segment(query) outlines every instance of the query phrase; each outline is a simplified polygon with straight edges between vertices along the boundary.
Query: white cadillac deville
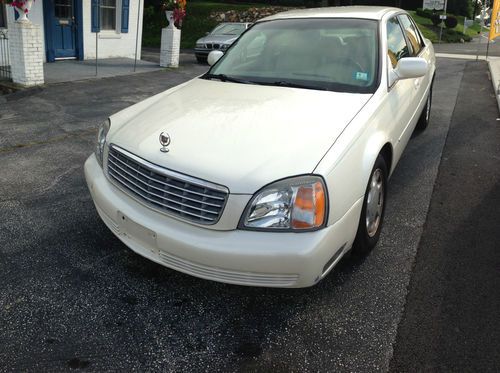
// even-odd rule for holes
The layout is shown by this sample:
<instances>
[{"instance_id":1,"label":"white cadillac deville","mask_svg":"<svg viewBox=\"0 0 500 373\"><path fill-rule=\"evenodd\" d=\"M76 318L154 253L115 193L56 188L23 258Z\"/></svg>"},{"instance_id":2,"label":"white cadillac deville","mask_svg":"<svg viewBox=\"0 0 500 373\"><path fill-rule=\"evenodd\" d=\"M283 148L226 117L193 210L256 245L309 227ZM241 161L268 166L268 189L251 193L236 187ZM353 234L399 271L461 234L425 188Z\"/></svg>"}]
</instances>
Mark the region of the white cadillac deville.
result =
<instances>
[{"instance_id":1,"label":"white cadillac deville","mask_svg":"<svg viewBox=\"0 0 500 373\"><path fill-rule=\"evenodd\" d=\"M367 7L336 7L285 12L256 22L226 53L212 51L208 59L212 66L208 73L130 107L110 117L99 129L96 150L85 163L86 180L99 215L116 236L138 254L173 269L206 279L241 285L279 287L306 287L318 283L350 249L357 254L367 254L376 244L380 235L386 202L387 182L415 128L424 129L429 123L435 62L432 44L424 38L408 14L397 8Z\"/></svg>"}]
</instances>

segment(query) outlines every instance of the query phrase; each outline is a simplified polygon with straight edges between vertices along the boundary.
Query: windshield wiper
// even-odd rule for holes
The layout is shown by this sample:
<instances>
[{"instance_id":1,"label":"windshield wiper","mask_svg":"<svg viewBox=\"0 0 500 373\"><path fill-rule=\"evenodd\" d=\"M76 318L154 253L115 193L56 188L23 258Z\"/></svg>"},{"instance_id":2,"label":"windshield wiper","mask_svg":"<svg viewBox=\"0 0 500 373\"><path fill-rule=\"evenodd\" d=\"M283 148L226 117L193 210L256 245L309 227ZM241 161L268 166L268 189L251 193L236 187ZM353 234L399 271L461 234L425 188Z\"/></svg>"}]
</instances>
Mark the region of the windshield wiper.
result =
<instances>
[{"instance_id":1,"label":"windshield wiper","mask_svg":"<svg viewBox=\"0 0 500 373\"><path fill-rule=\"evenodd\" d=\"M246 84L255 84L257 83L248 80L240 79L223 74L211 74L207 73L202 76L202 78L210 80L211 79L217 79L223 82L232 82Z\"/></svg>"},{"instance_id":2,"label":"windshield wiper","mask_svg":"<svg viewBox=\"0 0 500 373\"><path fill-rule=\"evenodd\" d=\"M290 82L286 81L274 81L276 82L262 83L258 83L264 85L278 86L294 88L298 88L316 90L320 90L327 91L328 89L324 87L317 86Z\"/></svg>"}]
</instances>

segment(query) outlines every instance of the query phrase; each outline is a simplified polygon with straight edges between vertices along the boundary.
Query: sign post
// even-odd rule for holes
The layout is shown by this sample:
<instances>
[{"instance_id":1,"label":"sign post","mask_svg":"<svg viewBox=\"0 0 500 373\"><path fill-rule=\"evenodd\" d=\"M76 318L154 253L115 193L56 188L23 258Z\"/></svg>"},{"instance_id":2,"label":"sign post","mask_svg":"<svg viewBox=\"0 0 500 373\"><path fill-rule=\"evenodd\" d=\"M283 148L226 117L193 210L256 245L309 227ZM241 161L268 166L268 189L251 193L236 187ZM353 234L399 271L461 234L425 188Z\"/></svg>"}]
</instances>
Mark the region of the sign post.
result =
<instances>
[{"instance_id":1,"label":"sign post","mask_svg":"<svg viewBox=\"0 0 500 373\"><path fill-rule=\"evenodd\" d=\"M479 59L480 49L482 37L483 28L484 24L485 11L485 7L483 3L482 5L481 11L480 28L480 34L479 32L480 37L479 38L477 51L476 60L477 62ZM491 31L491 28L490 29Z\"/></svg>"},{"instance_id":2,"label":"sign post","mask_svg":"<svg viewBox=\"0 0 500 373\"><path fill-rule=\"evenodd\" d=\"M439 44L441 43L442 39L442 35L443 31L444 21L446 20L447 16L446 17L447 7L447 0L445 0L443 12L443 15L440 15L441 23L440 33L439 40Z\"/></svg>"},{"instance_id":3,"label":"sign post","mask_svg":"<svg viewBox=\"0 0 500 373\"><path fill-rule=\"evenodd\" d=\"M136 72L137 63L138 51L138 47L139 31L140 19L141 5L141 1L138 2L137 18L136 37L135 53L134 66L134 70L132 71Z\"/></svg>"},{"instance_id":4,"label":"sign post","mask_svg":"<svg viewBox=\"0 0 500 373\"><path fill-rule=\"evenodd\" d=\"M95 53L95 75L97 78L98 74L98 39L99 41L98 35L100 31L100 26L95 33L96 34L95 47L96 48ZM100 0L97 0L97 4L99 11L101 8ZM100 17L99 19L99 27L100 25ZM99 18L100 16L100 11L99 13Z\"/></svg>"}]
</instances>

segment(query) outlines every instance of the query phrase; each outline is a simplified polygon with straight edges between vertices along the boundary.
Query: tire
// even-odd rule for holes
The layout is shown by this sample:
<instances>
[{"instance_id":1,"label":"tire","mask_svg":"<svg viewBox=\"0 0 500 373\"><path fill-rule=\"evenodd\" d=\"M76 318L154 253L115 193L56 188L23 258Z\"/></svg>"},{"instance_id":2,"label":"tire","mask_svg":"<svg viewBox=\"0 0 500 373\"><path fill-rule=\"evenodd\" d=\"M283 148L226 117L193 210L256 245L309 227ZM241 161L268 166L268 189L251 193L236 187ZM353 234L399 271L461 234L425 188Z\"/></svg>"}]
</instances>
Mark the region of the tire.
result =
<instances>
[{"instance_id":1,"label":"tire","mask_svg":"<svg viewBox=\"0 0 500 373\"><path fill-rule=\"evenodd\" d=\"M357 232L355 240L353 244L352 253L355 256L363 256L369 253L376 245L378 241L382 227L386 204L387 188L387 182L388 174L387 165L382 155L379 154L371 172L363 201L363 205ZM374 204L370 201L377 201L380 203Z\"/></svg>"},{"instance_id":2,"label":"tire","mask_svg":"<svg viewBox=\"0 0 500 373\"><path fill-rule=\"evenodd\" d=\"M424 131L428 126L430 118L432 103L432 86L431 86L427 100L426 104L417 123L416 128L419 131Z\"/></svg>"}]
</instances>

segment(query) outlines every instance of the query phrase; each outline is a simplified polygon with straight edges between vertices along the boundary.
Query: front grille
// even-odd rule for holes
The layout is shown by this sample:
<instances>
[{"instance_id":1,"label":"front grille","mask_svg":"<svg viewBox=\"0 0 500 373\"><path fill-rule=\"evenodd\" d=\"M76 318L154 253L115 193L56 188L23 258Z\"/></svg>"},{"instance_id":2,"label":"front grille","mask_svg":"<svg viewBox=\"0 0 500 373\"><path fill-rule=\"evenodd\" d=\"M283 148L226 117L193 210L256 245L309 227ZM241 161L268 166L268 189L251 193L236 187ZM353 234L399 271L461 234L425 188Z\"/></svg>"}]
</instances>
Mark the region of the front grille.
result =
<instances>
[{"instance_id":1,"label":"front grille","mask_svg":"<svg viewBox=\"0 0 500 373\"><path fill-rule=\"evenodd\" d=\"M220 49L220 44L217 44L207 43L206 46L207 49L216 49L216 50Z\"/></svg>"},{"instance_id":2,"label":"front grille","mask_svg":"<svg viewBox=\"0 0 500 373\"><path fill-rule=\"evenodd\" d=\"M107 166L109 176L117 185L143 202L167 214L177 216L187 220L206 225L215 224L219 219L223 211L228 195L227 188L169 170L146 161L112 144L109 148Z\"/></svg>"}]
</instances>

